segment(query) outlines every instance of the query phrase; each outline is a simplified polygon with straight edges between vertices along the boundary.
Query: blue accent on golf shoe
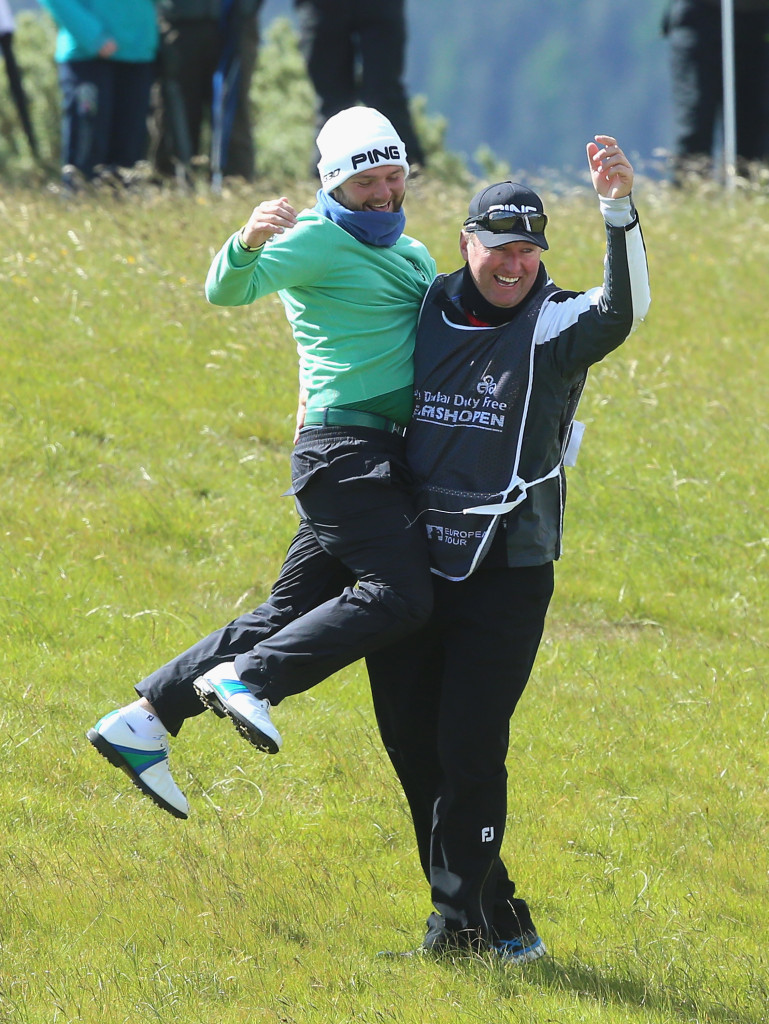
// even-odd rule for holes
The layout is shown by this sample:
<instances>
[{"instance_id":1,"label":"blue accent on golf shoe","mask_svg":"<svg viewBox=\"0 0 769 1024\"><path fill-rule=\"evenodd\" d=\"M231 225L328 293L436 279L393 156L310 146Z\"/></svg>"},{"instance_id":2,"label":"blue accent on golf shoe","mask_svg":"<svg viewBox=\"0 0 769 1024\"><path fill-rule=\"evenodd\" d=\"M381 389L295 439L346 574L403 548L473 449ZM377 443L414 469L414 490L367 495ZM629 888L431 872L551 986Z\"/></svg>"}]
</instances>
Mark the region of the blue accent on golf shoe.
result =
<instances>
[{"instance_id":1,"label":"blue accent on golf shoe","mask_svg":"<svg viewBox=\"0 0 769 1024\"><path fill-rule=\"evenodd\" d=\"M535 961L546 954L546 947L536 932L527 932L525 935L507 940L501 940L493 944L492 948L494 953L503 961L515 963L522 963Z\"/></svg>"},{"instance_id":2,"label":"blue accent on golf shoe","mask_svg":"<svg viewBox=\"0 0 769 1024\"><path fill-rule=\"evenodd\" d=\"M270 717L270 702L265 698L257 698L246 685L239 680L233 663L222 663L212 668L194 681L193 686L202 703L220 717L229 717L239 733L260 750L274 755L280 750L282 743L281 737Z\"/></svg>"},{"instance_id":3,"label":"blue accent on golf shoe","mask_svg":"<svg viewBox=\"0 0 769 1024\"><path fill-rule=\"evenodd\" d=\"M169 746L166 732L145 739L137 736L118 710L106 715L98 721L95 727L87 731L87 738L100 754L114 766L125 772L140 791L151 798L157 805L177 818L186 819L189 813L188 801L174 781L169 768Z\"/></svg>"}]
</instances>

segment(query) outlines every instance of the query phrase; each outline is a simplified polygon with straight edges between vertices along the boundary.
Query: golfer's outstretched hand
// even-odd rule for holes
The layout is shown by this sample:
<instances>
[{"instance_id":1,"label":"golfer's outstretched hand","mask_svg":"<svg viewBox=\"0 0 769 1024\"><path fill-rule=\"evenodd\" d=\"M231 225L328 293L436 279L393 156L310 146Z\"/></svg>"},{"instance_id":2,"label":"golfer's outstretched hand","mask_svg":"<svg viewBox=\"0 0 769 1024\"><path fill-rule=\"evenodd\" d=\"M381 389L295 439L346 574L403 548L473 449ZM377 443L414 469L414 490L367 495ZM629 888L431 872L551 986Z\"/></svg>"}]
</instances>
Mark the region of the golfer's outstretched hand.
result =
<instances>
[{"instance_id":1,"label":"golfer's outstretched hand","mask_svg":"<svg viewBox=\"0 0 769 1024\"><path fill-rule=\"evenodd\" d=\"M619 198L629 195L632 189L634 174L632 166L614 138L606 135L595 135L595 141L587 144L587 154L593 185L599 195L606 198Z\"/></svg>"},{"instance_id":2,"label":"golfer's outstretched hand","mask_svg":"<svg viewBox=\"0 0 769 1024\"><path fill-rule=\"evenodd\" d=\"M295 226L297 222L297 214L285 196L278 199L266 200L259 204L252 212L247 222L240 232L240 237L245 244L252 247L260 246L275 234L279 234Z\"/></svg>"}]
</instances>

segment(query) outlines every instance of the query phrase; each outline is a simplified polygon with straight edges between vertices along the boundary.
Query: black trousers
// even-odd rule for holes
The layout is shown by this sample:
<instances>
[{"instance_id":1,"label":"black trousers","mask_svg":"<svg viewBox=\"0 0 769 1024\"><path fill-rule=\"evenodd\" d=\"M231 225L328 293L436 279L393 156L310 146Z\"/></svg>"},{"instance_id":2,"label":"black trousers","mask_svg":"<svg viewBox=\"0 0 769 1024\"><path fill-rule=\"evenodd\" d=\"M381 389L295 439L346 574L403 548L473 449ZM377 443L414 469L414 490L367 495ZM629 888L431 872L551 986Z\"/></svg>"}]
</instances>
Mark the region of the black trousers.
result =
<instances>
[{"instance_id":1,"label":"black trousers","mask_svg":"<svg viewBox=\"0 0 769 1024\"><path fill-rule=\"evenodd\" d=\"M300 45L318 101L317 127L321 127L330 116L359 102L377 109L391 121L405 144L408 160L416 164L424 164L424 152L414 129L403 79L405 62L406 36L404 0L295 0L300 36Z\"/></svg>"},{"instance_id":2,"label":"black trousers","mask_svg":"<svg viewBox=\"0 0 769 1024\"><path fill-rule=\"evenodd\" d=\"M225 176L239 176L248 181L254 181L256 174L256 151L252 118L250 95L251 85L256 66L260 38L259 25L255 16L243 16L238 35L238 57L239 61L238 94L235 106L231 131L224 162L223 172Z\"/></svg>"},{"instance_id":3,"label":"black trousers","mask_svg":"<svg viewBox=\"0 0 769 1024\"><path fill-rule=\"evenodd\" d=\"M239 676L255 694L277 704L287 696L304 691L340 669L425 624L431 612L433 592L425 539L413 520L409 476L403 457L403 438L368 428L326 428L304 431L292 454L292 479L301 522L268 600L250 613L239 617L205 638L142 681L135 689L152 703L164 726L176 736L184 720L204 710L192 686L195 679L214 665L234 659Z\"/></svg>"},{"instance_id":4,"label":"black trousers","mask_svg":"<svg viewBox=\"0 0 769 1024\"><path fill-rule=\"evenodd\" d=\"M690 158L698 158L707 170L723 111L721 11L719 5L710 5L699 0L673 0L665 25L670 45L674 133L674 156L681 169L698 169ZM767 30L769 26L769 15L766 11L735 12L734 25L736 113L736 141L738 157L747 161L766 159L768 154L769 88Z\"/></svg>"},{"instance_id":5,"label":"black trousers","mask_svg":"<svg viewBox=\"0 0 769 1024\"><path fill-rule=\"evenodd\" d=\"M58 65L59 84L62 96L62 131L61 164L74 166L88 179L92 178L98 165L111 169L132 167L147 155L147 119L155 67L154 62L125 62L117 60L96 58L89 60L74 60Z\"/></svg>"},{"instance_id":6,"label":"black trousers","mask_svg":"<svg viewBox=\"0 0 769 1024\"><path fill-rule=\"evenodd\" d=\"M219 58L222 42L219 21L213 18L192 18L172 24L162 19L158 65L161 102L155 106L153 127L154 141L153 159L157 169L164 174L173 174L175 159L187 167L192 157L201 153L201 133L203 125L211 120L212 82Z\"/></svg>"},{"instance_id":7,"label":"black trousers","mask_svg":"<svg viewBox=\"0 0 769 1024\"><path fill-rule=\"evenodd\" d=\"M171 23L161 19L161 40L159 56L159 100L153 112L153 161L160 174L171 175L176 171L176 160L186 168L193 157L201 154L201 138L203 126L211 123L213 76L218 64L223 43L219 21L212 18L193 18ZM237 33L239 69L236 104L223 169L225 175L241 176L250 181L255 177L255 150L249 94L258 52L259 30L256 15L245 15L240 19Z\"/></svg>"},{"instance_id":8,"label":"black trousers","mask_svg":"<svg viewBox=\"0 0 769 1024\"><path fill-rule=\"evenodd\" d=\"M432 943L437 929L487 940L516 937L532 925L524 902L513 899L515 887L500 856L507 815L507 760L510 719L531 674L553 588L553 565L549 564L527 568L483 567L463 583L435 578L435 609L430 624L402 641L367 658L376 714L383 741L403 787L411 811L422 867L429 883L436 914L431 918L428 938ZM527 764L520 777L523 785L536 783Z\"/></svg>"}]
</instances>

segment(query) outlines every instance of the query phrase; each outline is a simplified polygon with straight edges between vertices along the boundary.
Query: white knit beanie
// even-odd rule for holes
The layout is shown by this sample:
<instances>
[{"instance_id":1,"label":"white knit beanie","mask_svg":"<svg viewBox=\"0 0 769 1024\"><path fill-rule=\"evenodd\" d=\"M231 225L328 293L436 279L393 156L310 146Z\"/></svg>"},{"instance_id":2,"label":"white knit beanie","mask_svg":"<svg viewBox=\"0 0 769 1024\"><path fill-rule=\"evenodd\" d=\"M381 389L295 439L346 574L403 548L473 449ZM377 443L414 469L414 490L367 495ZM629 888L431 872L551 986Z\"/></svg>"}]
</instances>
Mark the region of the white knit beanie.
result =
<instances>
[{"instance_id":1,"label":"white knit beanie","mask_svg":"<svg viewBox=\"0 0 769 1024\"><path fill-rule=\"evenodd\" d=\"M383 165L396 165L402 167L407 176L409 172L405 146L390 121L378 111L368 107L356 106L343 110L329 118L317 136L317 144L320 155L318 169L323 190L328 193L359 172Z\"/></svg>"}]
</instances>

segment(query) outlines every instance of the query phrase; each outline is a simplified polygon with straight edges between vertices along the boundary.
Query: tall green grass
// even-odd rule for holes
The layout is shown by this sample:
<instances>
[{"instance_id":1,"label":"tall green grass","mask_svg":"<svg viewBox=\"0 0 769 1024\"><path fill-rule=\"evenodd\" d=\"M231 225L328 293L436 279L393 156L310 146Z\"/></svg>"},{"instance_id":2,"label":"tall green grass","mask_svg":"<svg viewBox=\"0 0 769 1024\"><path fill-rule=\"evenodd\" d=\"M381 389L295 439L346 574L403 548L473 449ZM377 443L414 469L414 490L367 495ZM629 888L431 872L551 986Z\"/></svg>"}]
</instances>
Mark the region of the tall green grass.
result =
<instances>
[{"instance_id":1,"label":"tall green grass","mask_svg":"<svg viewBox=\"0 0 769 1024\"><path fill-rule=\"evenodd\" d=\"M249 191L182 196L161 191L64 203L55 195L9 192L1 198L0 575L1 765L0 1020L13 1024L122 1022L364 1024L548 1022L748 1024L766 1020L769 1000L767 672L768 329L769 207L761 193L682 195L643 181L637 191L650 257L654 301L647 322L625 346L592 371L579 415L589 424L578 466L571 473L564 556L540 657L513 726L506 858L552 955L520 971L479 959L439 963L376 957L378 950L414 948L430 908L403 799L378 743L363 670L358 665L275 711L286 741L280 756L265 758L210 714L189 722L171 748L173 769L193 808L187 823L163 814L92 750L82 734L100 715L131 698L133 683L205 632L264 597L295 526L286 477L296 393L295 351L276 298L239 311L207 307L201 287L212 254L255 202ZM577 192L552 199L548 270L565 287L588 287L600 281L603 242L594 200ZM443 271L457 265L456 237L468 197L422 178L411 189L408 230L428 242ZM288 189L300 206L313 197L309 183Z\"/></svg>"}]
</instances>

